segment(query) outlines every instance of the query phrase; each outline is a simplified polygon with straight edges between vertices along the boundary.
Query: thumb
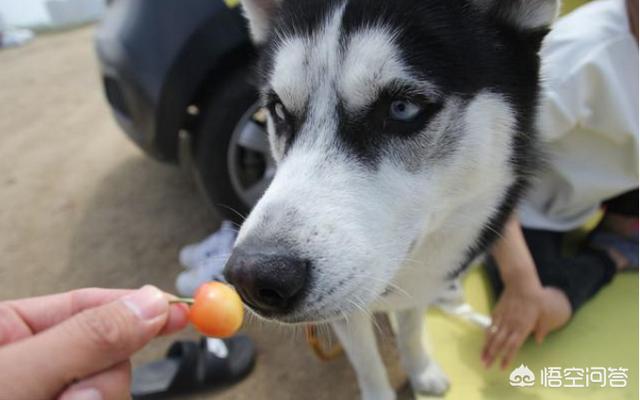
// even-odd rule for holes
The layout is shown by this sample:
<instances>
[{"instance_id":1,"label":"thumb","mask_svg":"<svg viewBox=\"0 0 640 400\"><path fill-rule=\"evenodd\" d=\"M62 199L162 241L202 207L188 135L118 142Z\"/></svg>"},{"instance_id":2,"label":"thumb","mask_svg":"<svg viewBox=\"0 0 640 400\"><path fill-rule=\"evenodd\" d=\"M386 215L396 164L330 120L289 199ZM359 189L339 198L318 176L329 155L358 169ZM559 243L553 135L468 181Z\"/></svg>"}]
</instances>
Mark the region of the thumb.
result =
<instances>
[{"instance_id":1,"label":"thumb","mask_svg":"<svg viewBox=\"0 0 640 400\"><path fill-rule=\"evenodd\" d=\"M13 398L26 398L31 399L52 398L70 383L109 368L126 360L160 332L167 321L169 313L169 304L163 292L153 286L146 286L129 295L106 305L86 310L52 328L33 337L8 346L0 354L0 370L14 376L7 377L6 382L13 382L24 387L15 388L20 395ZM38 385L26 385L33 380L34 373L37 377ZM20 361L13 366L5 365L9 360Z\"/></svg>"}]
</instances>

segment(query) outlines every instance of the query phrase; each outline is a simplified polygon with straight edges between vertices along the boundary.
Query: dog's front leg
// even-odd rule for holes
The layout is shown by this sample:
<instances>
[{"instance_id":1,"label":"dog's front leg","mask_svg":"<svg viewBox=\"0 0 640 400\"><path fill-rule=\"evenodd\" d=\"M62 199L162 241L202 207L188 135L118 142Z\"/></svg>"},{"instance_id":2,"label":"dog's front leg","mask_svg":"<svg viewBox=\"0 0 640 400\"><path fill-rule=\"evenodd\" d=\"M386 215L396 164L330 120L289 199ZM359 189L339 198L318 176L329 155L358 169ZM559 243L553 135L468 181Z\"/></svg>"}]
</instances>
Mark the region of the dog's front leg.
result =
<instances>
[{"instance_id":1,"label":"dog's front leg","mask_svg":"<svg viewBox=\"0 0 640 400\"><path fill-rule=\"evenodd\" d=\"M446 391L449 385L448 379L436 362L427 354L422 343L422 337L425 327L425 317L424 310L420 308L414 308L396 312L398 329L397 336L398 347L401 359L405 369L409 376L413 390L419 393L441 395Z\"/></svg>"},{"instance_id":2,"label":"dog's front leg","mask_svg":"<svg viewBox=\"0 0 640 400\"><path fill-rule=\"evenodd\" d=\"M350 316L348 320L343 320L332 323L333 328L354 368L356 373L363 400L395 400L396 394L389 382L385 367L379 353L376 340L371 321L368 315L358 313Z\"/></svg>"}]
</instances>

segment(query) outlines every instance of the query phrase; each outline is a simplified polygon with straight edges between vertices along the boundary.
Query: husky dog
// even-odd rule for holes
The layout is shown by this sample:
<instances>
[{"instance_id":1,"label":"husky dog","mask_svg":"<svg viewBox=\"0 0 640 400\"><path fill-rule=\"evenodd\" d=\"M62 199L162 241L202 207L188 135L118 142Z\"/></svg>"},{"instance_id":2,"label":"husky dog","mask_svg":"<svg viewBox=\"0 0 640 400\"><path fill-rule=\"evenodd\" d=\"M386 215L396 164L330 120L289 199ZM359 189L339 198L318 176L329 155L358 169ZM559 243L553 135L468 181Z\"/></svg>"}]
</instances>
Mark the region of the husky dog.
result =
<instances>
[{"instance_id":1,"label":"husky dog","mask_svg":"<svg viewBox=\"0 0 640 400\"><path fill-rule=\"evenodd\" d=\"M397 338L401 359L415 391L442 394L448 387L447 377L422 348L423 312L496 237L540 162L540 143L535 127L539 85L539 51L542 40L558 12L558 0L242 0L252 36L262 53L259 69L271 149L278 166L274 180L243 224L224 273L251 310L265 318L291 324L330 321L355 369L363 400L395 399L376 345L369 315L378 311L396 312L398 325Z\"/></svg>"}]
</instances>

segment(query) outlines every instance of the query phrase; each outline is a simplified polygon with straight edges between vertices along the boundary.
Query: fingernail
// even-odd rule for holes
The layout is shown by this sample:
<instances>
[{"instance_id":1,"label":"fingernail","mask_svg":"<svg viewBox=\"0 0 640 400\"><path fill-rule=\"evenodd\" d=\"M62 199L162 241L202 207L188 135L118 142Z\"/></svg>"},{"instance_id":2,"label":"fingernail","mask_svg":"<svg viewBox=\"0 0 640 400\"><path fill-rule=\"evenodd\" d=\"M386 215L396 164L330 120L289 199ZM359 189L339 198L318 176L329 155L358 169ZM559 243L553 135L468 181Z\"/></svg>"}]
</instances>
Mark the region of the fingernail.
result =
<instances>
[{"instance_id":1,"label":"fingernail","mask_svg":"<svg viewBox=\"0 0 640 400\"><path fill-rule=\"evenodd\" d=\"M93 388L85 388L83 389L73 390L64 395L60 400L103 400L101 393L97 390Z\"/></svg>"},{"instance_id":2,"label":"fingernail","mask_svg":"<svg viewBox=\"0 0 640 400\"><path fill-rule=\"evenodd\" d=\"M123 297L122 301L128 308L142 320L152 320L161 315L167 312L169 305L164 293L155 287L147 285L127 296Z\"/></svg>"}]
</instances>

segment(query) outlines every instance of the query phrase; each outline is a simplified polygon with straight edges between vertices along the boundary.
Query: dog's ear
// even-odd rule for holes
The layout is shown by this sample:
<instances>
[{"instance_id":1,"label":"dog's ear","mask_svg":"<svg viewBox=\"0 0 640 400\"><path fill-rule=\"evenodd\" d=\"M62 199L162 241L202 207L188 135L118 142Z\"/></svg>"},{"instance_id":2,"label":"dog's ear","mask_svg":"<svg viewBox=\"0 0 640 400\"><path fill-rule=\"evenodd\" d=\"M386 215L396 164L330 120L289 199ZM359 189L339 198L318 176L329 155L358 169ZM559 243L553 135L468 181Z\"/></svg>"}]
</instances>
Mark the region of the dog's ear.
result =
<instances>
[{"instance_id":1,"label":"dog's ear","mask_svg":"<svg viewBox=\"0 0 640 400\"><path fill-rule=\"evenodd\" d=\"M484 12L499 20L522 30L537 30L547 28L558 18L561 0L472 0L472 2Z\"/></svg>"},{"instance_id":2,"label":"dog's ear","mask_svg":"<svg viewBox=\"0 0 640 400\"><path fill-rule=\"evenodd\" d=\"M267 38L272 24L272 20L278 9L282 0L240 0L244 9L244 16L248 19L251 36L253 40L256 44L263 44Z\"/></svg>"}]
</instances>

